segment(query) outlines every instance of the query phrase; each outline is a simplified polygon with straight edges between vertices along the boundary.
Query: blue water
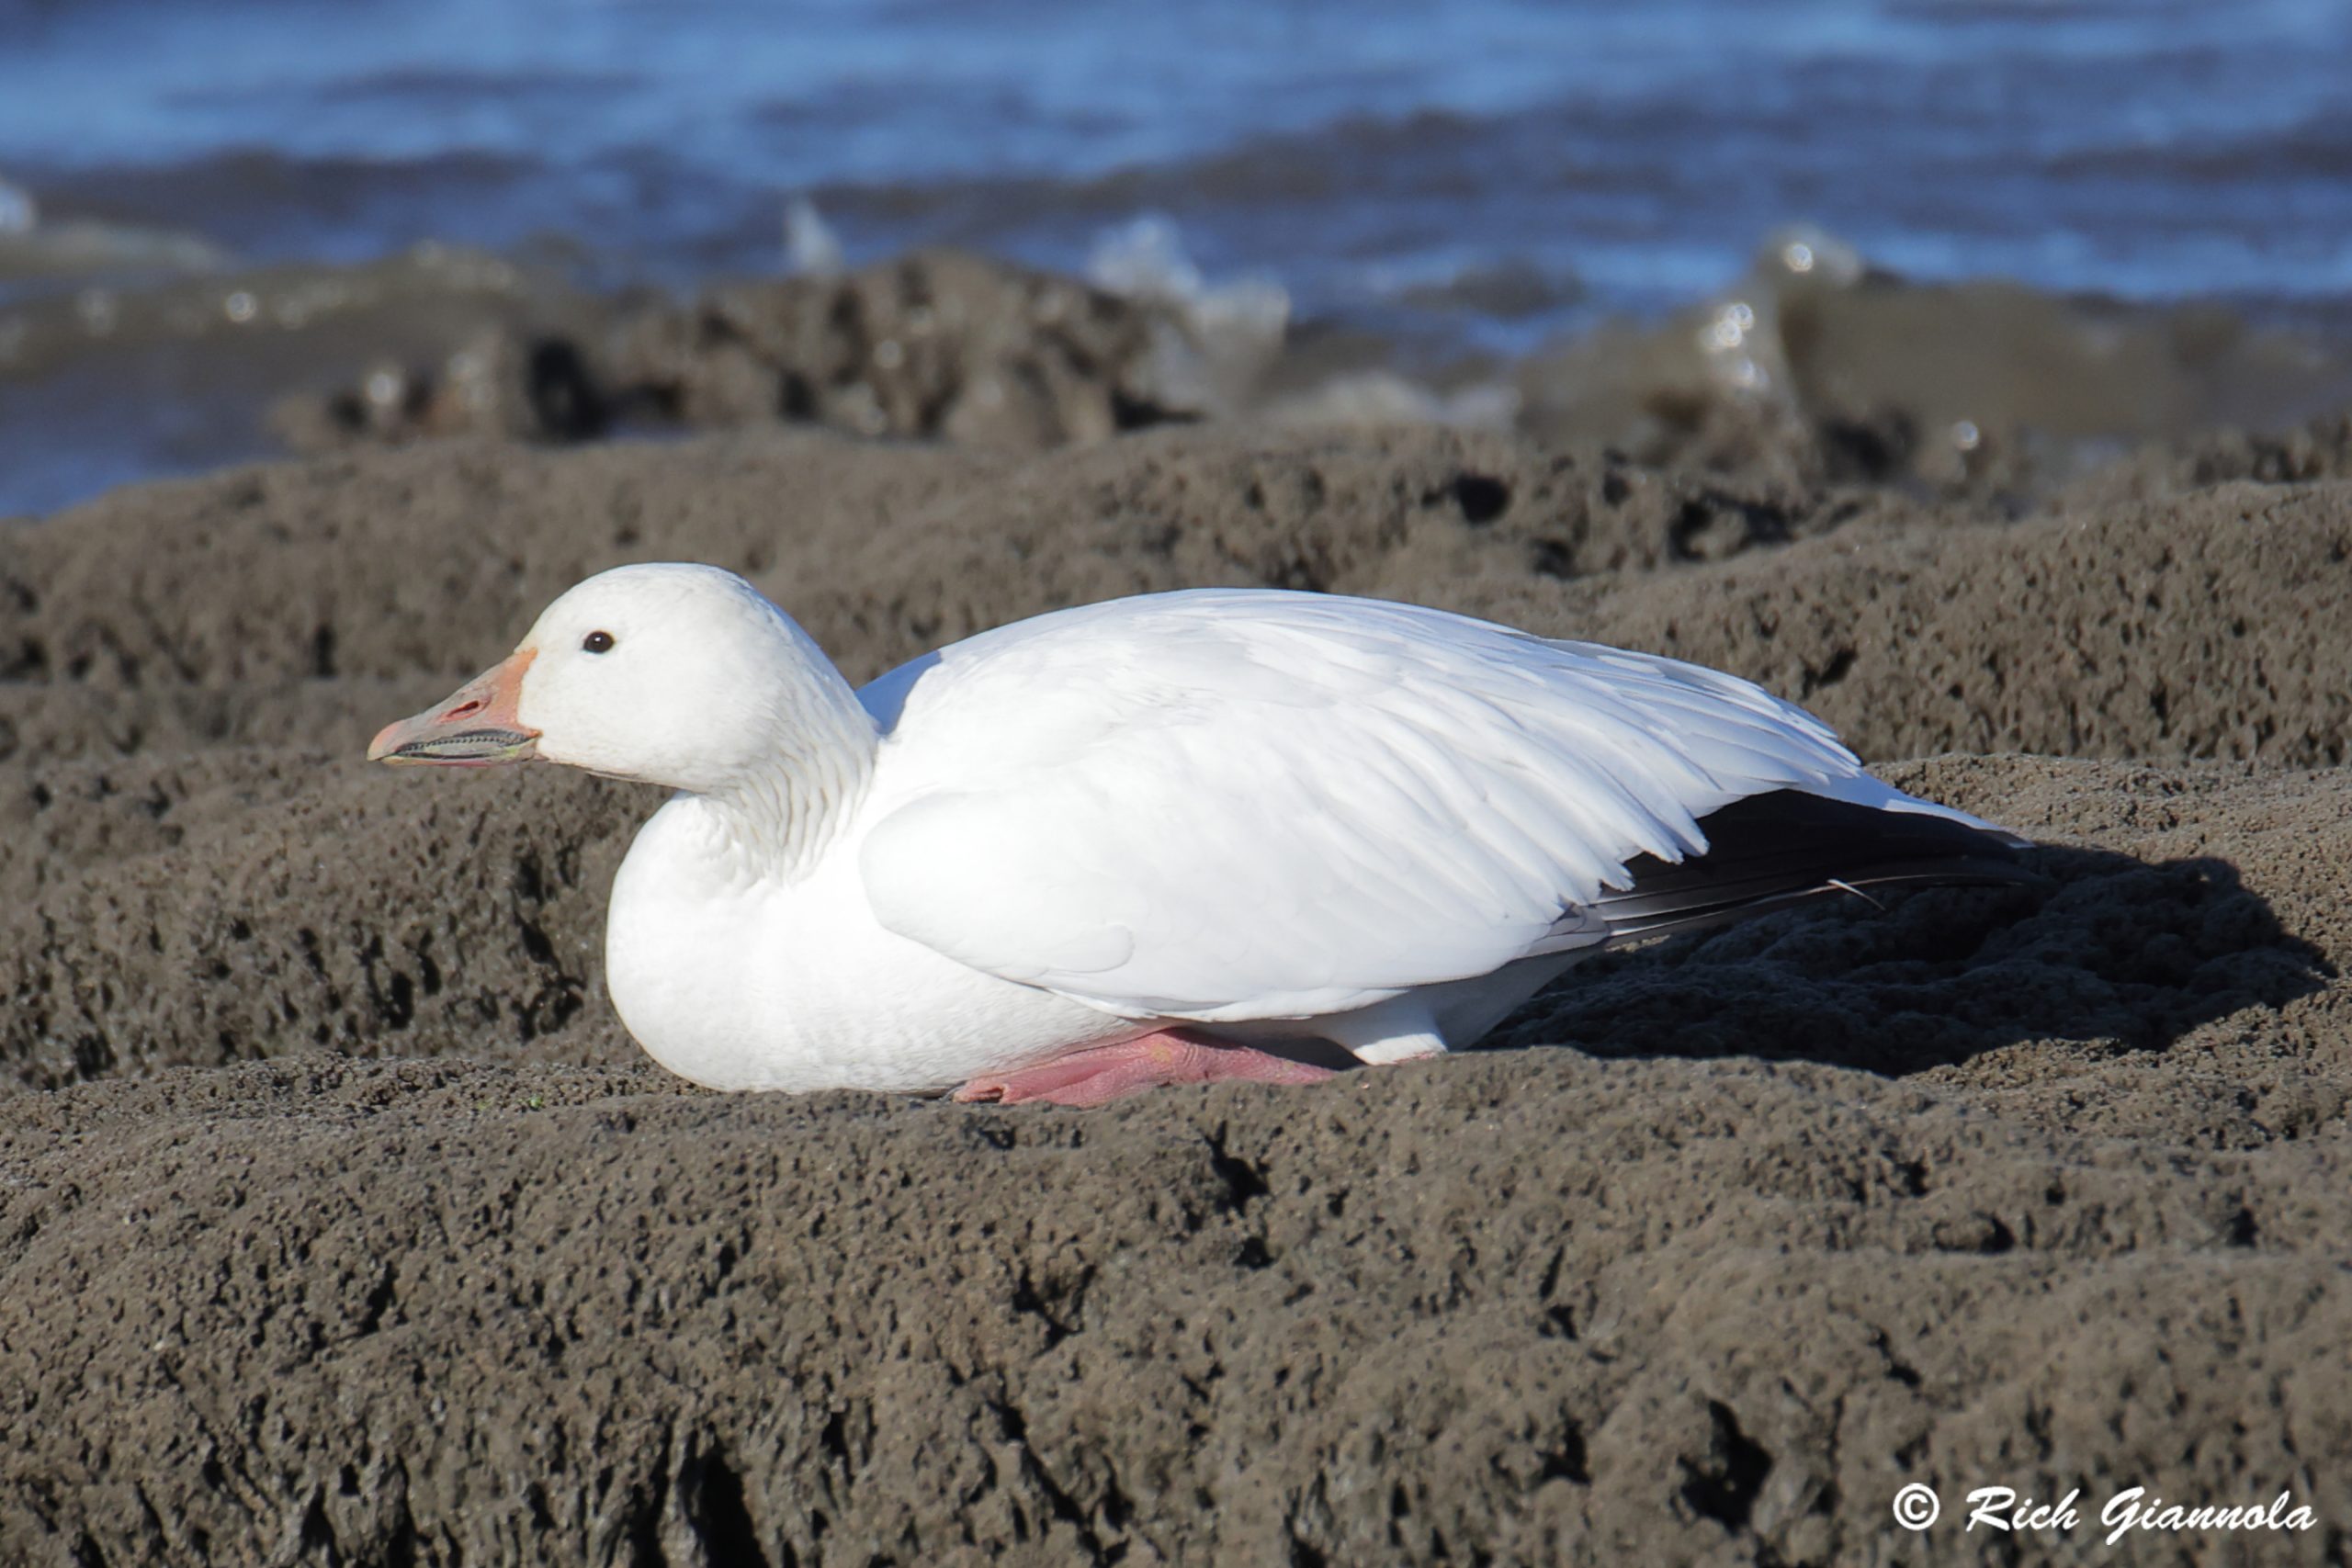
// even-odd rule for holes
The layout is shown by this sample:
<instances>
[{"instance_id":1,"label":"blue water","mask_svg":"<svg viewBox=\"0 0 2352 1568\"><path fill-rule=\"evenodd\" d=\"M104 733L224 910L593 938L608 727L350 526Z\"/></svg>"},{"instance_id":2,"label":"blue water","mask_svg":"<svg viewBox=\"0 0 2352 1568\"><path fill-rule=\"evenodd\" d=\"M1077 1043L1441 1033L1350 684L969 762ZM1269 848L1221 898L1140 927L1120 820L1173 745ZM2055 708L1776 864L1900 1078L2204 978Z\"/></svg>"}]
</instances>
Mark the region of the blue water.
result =
<instances>
[{"instance_id":1,"label":"blue water","mask_svg":"<svg viewBox=\"0 0 2352 1568\"><path fill-rule=\"evenodd\" d=\"M1148 208L1171 213L1205 267L1276 274L1311 304L1356 302L1514 260L1611 306L1687 298L1724 280L1767 229L1800 218L1822 223L1890 266L1935 277L1984 274L2131 297L2336 295L2352 282L2352 6L2321 0L1860 3L1806 0L1528 5L1508 0L1116 5L1092 0L875 0L786 5L726 0L405 0L316 7L275 0L168 5L100 2L0 9L0 176L31 186L48 204L188 227L251 257L360 259L424 237L507 246L560 232L658 278L775 265L782 196L812 191L856 256L944 240L1072 266L1102 228Z\"/></svg>"},{"instance_id":2,"label":"blue water","mask_svg":"<svg viewBox=\"0 0 2352 1568\"><path fill-rule=\"evenodd\" d=\"M2352 290L2352 11L2342 0L1333 0L1125 5L1098 0L0 0L0 179L32 194L46 221L75 216L201 236L241 260L361 262L431 238L553 259L595 287L776 270L786 200L811 196L854 261L941 242L1075 271L1103 234L1147 212L1166 215L1208 276L1264 276L1288 288L1299 316L1331 318L1441 348L1516 352L1611 313L1650 314L1719 288L1777 226L1816 222L1881 265L1928 279L2000 275L2044 288L2146 300L2212 297L2275 316L2327 310ZM0 274L0 301L72 284Z\"/></svg>"}]
</instances>

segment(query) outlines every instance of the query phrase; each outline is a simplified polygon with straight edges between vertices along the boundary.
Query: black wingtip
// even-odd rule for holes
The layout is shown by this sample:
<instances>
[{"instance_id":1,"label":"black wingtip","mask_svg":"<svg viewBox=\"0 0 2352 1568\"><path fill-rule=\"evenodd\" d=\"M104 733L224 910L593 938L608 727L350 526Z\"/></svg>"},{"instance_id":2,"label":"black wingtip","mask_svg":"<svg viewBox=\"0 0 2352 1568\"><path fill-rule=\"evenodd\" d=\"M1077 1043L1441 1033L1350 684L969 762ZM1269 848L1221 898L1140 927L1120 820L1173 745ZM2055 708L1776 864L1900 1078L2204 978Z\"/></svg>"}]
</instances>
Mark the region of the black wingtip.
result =
<instances>
[{"instance_id":1,"label":"black wingtip","mask_svg":"<svg viewBox=\"0 0 2352 1568\"><path fill-rule=\"evenodd\" d=\"M1866 897L1865 889L1944 885L2051 886L2052 880L2021 859L2035 844L2018 835L1924 813L1892 811L1785 790L1747 797L1702 819L1711 849L1677 864L1645 855L1629 863L1630 887L1602 896L1589 910L1607 923L1611 941L1634 940L1718 926L1811 899L1832 896Z\"/></svg>"}]
</instances>

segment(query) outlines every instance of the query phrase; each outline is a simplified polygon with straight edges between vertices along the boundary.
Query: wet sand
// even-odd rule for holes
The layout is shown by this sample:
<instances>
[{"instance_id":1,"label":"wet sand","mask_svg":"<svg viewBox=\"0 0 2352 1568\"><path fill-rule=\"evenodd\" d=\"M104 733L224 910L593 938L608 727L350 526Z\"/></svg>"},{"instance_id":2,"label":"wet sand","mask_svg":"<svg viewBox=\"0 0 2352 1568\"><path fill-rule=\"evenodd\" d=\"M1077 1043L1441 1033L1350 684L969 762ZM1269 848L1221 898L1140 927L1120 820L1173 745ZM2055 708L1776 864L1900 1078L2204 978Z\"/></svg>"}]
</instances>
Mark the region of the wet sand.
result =
<instances>
[{"instance_id":1,"label":"wet sand","mask_svg":"<svg viewBox=\"0 0 2352 1568\"><path fill-rule=\"evenodd\" d=\"M2340 421L2273 440L2190 434L2039 493L1840 469L1805 431L1653 465L1562 435L1207 423L1052 447L897 444L764 425L655 445L428 441L134 488L0 538L0 1555L32 1562L755 1562L1976 1561L1950 1521L1972 1485L2237 1504L2292 1491L2323 1524L2286 1537L2146 1539L2143 1560L2339 1561L2352 1519L2347 1104L2352 1106L2352 774L2342 638L2352 619L2352 493ZM2042 839L2049 889L1957 889L1791 913L1581 967L1473 1055L1296 1090L1170 1090L1084 1115L840 1096L725 1098L685 1088L639 1059L602 996L605 888L653 795L557 772L425 778L367 767L366 737L502 654L548 597L604 565L684 557L746 570L861 679L941 641L1059 604L1189 583L1261 583L1404 597L1720 664L1814 706L1894 781ZM1889 1505L1913 1481L1943 1493L1944 1528L1897 1533ZM2088 1533L2013 1540L2020 1562L2077 1557Z\"/></svg>"}]
</instances>

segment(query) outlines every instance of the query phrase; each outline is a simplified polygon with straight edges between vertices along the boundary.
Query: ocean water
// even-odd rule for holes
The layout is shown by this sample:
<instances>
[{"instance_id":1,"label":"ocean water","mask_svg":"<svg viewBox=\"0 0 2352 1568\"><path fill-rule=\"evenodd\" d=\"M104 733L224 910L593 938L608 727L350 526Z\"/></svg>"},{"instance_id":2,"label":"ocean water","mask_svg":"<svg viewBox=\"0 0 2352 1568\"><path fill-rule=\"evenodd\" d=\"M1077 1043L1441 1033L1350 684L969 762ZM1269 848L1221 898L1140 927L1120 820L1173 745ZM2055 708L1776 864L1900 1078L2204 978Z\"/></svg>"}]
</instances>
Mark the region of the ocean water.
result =
<instances>
[{"instance_id":1,"label":"ocean water","mask_svg":"<svg viewBox=\"0 0 2352 1568\"><path fill-rule=\"evenodd\" d=\"M790 203L811 201L852 263L921 243L956 243L1070 271L1136 218L1157 214L1204 275L1278 283L1299 317L1336 320L1442 352L1518 353L1608 316L1654 314L1719 288L1778 226L1817 223L1882 265L1924 279L2002 276L2044 288L2143 300L2211 299L2283 321L2329 314L2352 287L2352 6L2338 0L1329 0L1131 5L1098 0L0 0L0 231L86 220L110 238L87 257L0 266L0 308L86 286L92 275L168 271L199 256L221 265L364 262L435 240L547 262L594 288L777 270ZM44 504L133 470L192 458L94 458L32 494ZM24 412L0 356L0 424Z\"/></svg>"}]
</instances>

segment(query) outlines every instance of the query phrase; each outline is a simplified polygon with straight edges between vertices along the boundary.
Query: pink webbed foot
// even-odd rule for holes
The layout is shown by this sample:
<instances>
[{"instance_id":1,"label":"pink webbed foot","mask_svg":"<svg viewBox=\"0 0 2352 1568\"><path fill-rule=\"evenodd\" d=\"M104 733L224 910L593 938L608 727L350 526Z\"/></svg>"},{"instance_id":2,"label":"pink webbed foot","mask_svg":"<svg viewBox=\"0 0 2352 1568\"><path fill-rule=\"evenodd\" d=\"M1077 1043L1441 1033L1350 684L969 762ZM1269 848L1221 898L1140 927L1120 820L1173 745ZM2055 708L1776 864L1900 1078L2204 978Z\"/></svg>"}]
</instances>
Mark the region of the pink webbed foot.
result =
<instances>
[{"instance_id":1,"label":"pink webbed foot","mask_svg":"<svg viewBox=\"0 0 2352 1568\"><path fill-rule=\"evenodd\" d=\"M1333 1076L1333 1070L1243 1047L1208 1043L1178 1031L1163 1031L1117 1043L1085 1049L1034 1067L974 1078L954 1092L958 1102L994 1100L1005 1104L1036 1101L1069 1106L1095 1106L1157 1086L1228 1081L1300 1084L1317 1082Z\"/></svg>"}]
</instances>

